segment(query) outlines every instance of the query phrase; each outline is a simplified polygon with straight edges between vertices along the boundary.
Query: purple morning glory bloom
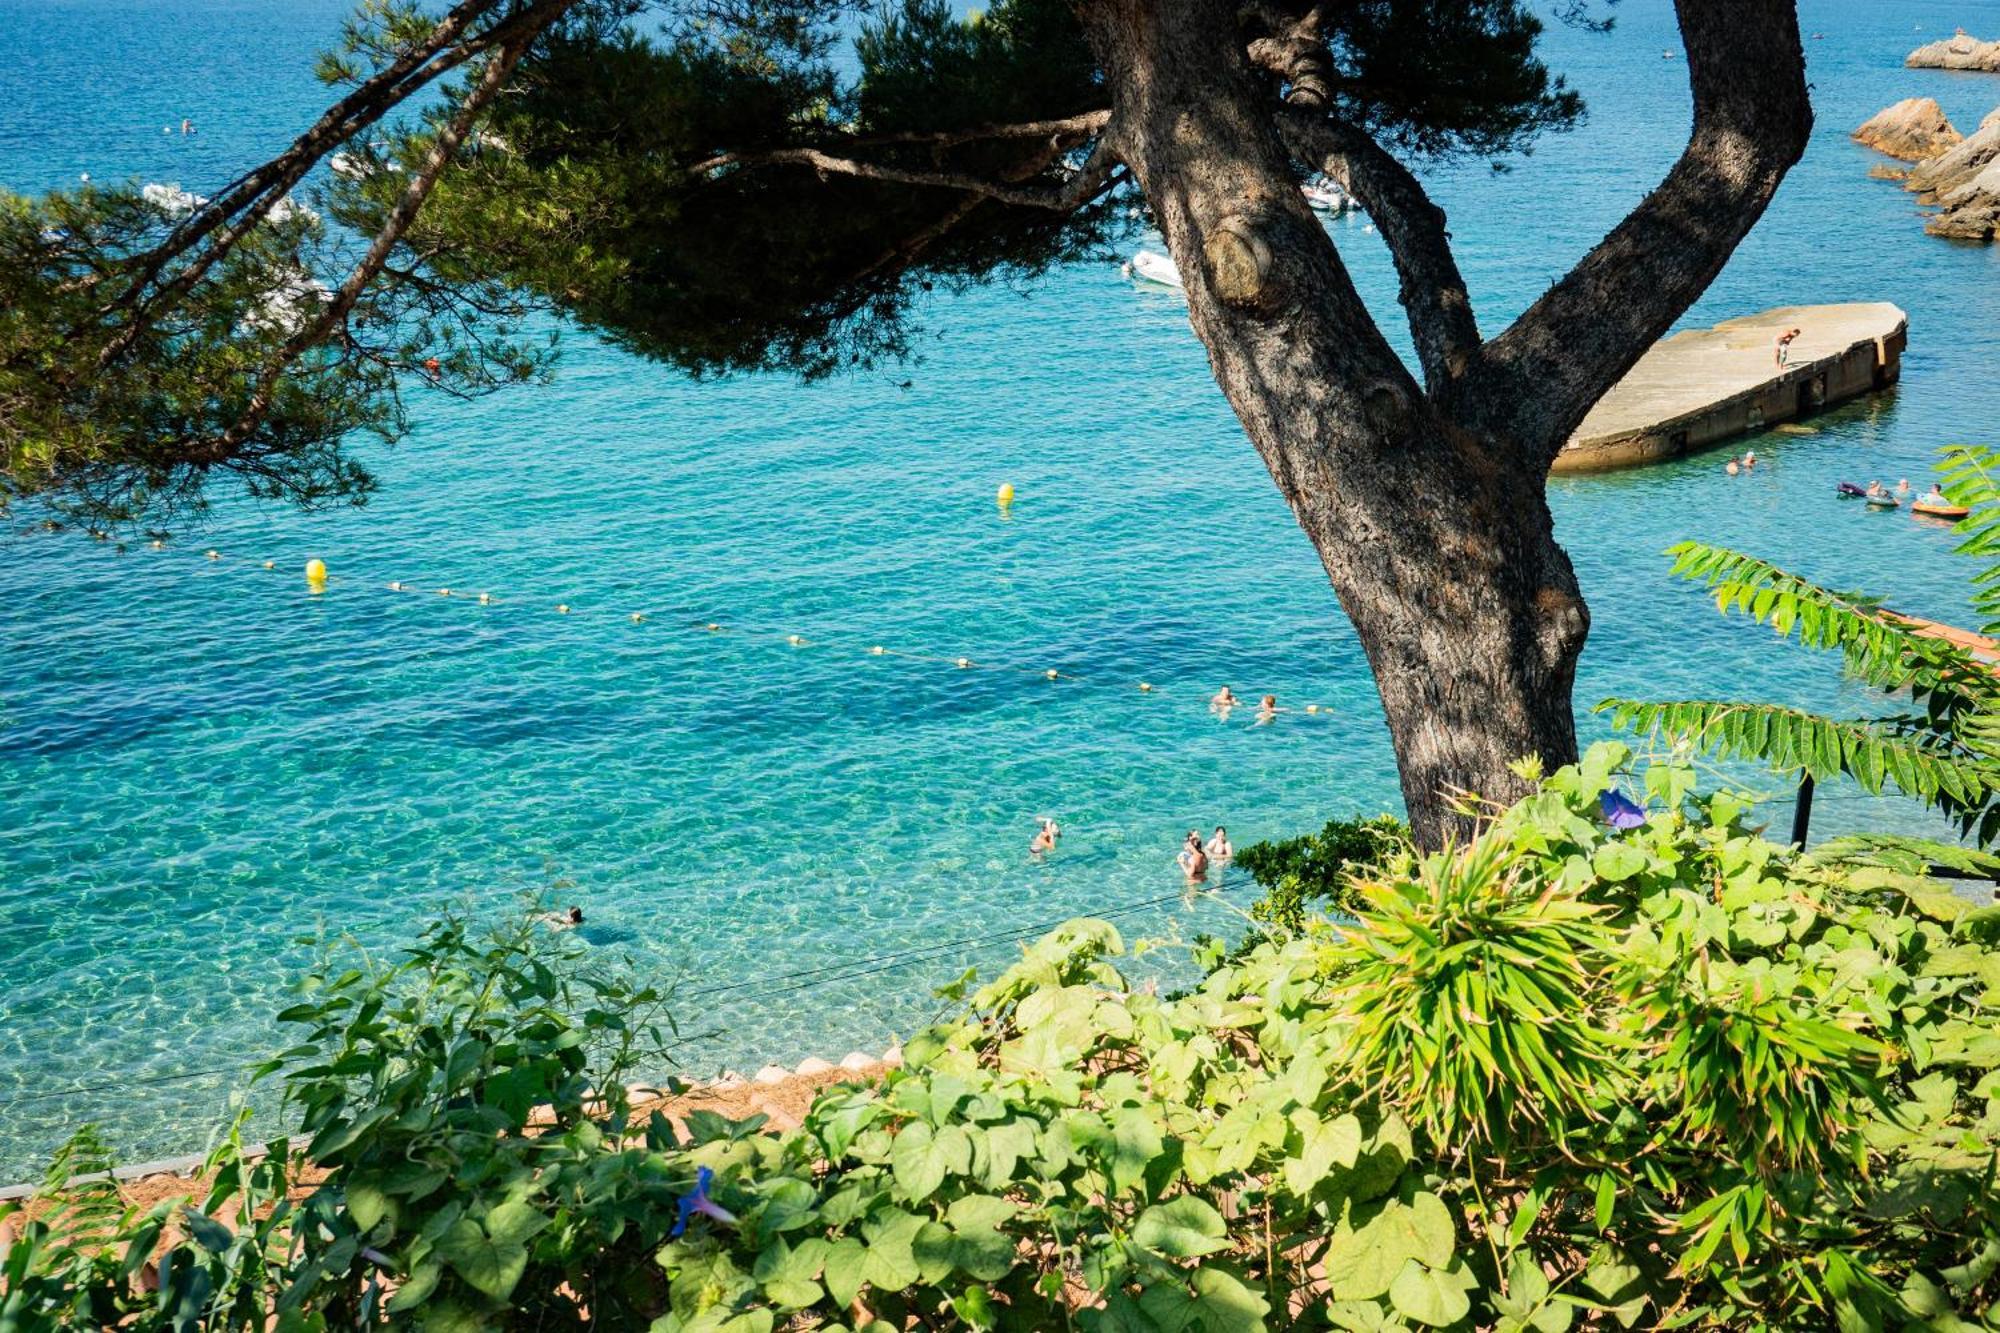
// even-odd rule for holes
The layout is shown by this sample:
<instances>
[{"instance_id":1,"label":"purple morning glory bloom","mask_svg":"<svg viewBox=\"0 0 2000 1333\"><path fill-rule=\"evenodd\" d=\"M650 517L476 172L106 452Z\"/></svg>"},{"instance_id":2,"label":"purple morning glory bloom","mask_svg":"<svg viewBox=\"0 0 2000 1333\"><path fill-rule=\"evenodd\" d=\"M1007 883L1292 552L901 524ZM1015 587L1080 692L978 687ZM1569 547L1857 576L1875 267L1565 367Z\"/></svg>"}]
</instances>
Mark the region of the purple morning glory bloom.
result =
<instances>
[{"instance_id":1,"label":"purple morning glory bloom","mask_svg":"<svg viewBox=\"0 0 2000 1333\"><path fill-rule=\"evenodd\" d=\"M737 1221L736 1216L710 1199L708 1192L713 1180L713 1172L708 1166L698 1168L697 1181L694 1188L678 1198L679 1213L677 1221L670 1233L670 1237L678 1237L683 1234L692 1215L699 1213L717 1221L732 1224Z\"/></svg>"},{"instance_id":2,"label":"purple morning glory bloom","mask_svg":"<svg viewBox=\"0 0 2000 1333\"><path fill-rule=\"evenodd\" d=\"M1615 787L1606 789L1600 795L1600 806L1604 819L1613 829L1630 830L1643 826L1648 821L1644 807L1634 802Z\"/></svg>"}]
</instances>

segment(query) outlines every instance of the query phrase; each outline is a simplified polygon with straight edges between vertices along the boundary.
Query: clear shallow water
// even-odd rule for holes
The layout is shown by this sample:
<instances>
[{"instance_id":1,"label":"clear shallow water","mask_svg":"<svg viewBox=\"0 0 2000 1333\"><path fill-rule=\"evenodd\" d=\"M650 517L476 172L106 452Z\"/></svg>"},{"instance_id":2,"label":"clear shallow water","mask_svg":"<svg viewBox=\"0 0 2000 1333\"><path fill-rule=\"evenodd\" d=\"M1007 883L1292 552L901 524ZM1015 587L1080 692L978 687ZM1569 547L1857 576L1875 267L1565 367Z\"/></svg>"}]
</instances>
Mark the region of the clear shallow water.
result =
<instances>
[{"instance_id":1,"label":"clear shallow water","mask_svg":"<svg viewBox=\"0 0 2000 1333\"><path fill-rule=\"evenodd\" d=\"M79 1119L97 1116L133 1155L189 1149L224 1113L232 1068L280 1040L267 1021L305 933L321 926L393 943L454 901L497 912L560 876L591 916L587 937L686 981L688 1025L727 1033L687 1052L695 1071L877 1046L930 1014L929 987L1012 946L951 949L896 971L797 983L801 970L975 939L1118 904L1135 932L1200 925L1170 904L1176 831L1226 821L1238 843L1396 804L1393 764L1364 662L1316 563L1219 395L1175 297L1133 289L1107 264L938 304L923 364L807 389L774 377L695 385L576 338L556 385L470 405L426 404L417 436L379 460L385 489L367 509L312 517L233 504L162 553L29 533L0 541L0 1176L19 1178ZM2000 3L1807 2L1819 128L1806 159L1690 323L1791 302L1887 298L1912 315L1901 389L1755 444L1764 466L1731 480L1714 455L1627 475L1552 482L1553 505L1595 614L1577 696L1756 694L1859 709L1829 663L1777 648L1665 578L1659 550L1685 535L1734 544L1945 620L1965 615L1962 574L1941 528L1833 502L1833 479L1922 478L1937 445L1994 436L2000 413L2000 252L1925 238L1910 195L1876 180L1846 131L1900 96L1934 94L1964 129L2000 100L2000 77L1903 71L1903 53L1954 25L2000 34ZM318 0L0 0L0 185L34 191L90 172L211 186L299 125L318 94L306 71L343 7ZM1554 31L1550 52L1592 103L1593 121L1495 176L1482 164L1435 173L1486 330L1495 332L1645 192L1678 152L1688 110L1666 4L1627 0L1611 38ZM1218 722L1194 702L1221 683L1332 709L1265 728ZM1401 339L1387 255L1358 219L1333 224L1363 289ZM1908 820L1895 804L1829 799L1815 828ZM1060 814L1070 833L1048 866L1028 867L1021 850L1040 812ZM496 605L386 591L388 581L492 591ZM859 650L877 645L1027 668L969 670ZM338 581L313 598L294 574L308 554L326 559ZM64 1090L208 1071L113 1098ZM991 503L1002 480L1021 493L1008 522ZM743 627L722 636L685 632L689 618Z\"/></svg>"}]
</instances>

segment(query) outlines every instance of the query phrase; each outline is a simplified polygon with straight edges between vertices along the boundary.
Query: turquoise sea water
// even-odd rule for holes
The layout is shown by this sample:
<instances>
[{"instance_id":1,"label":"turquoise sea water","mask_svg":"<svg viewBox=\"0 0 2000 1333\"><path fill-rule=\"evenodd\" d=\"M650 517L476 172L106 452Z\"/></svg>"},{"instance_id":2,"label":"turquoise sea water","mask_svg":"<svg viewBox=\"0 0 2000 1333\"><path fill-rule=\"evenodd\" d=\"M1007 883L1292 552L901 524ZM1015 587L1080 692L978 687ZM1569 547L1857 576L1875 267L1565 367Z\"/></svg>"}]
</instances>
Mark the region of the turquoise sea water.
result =
<instances>
[{"instance_id":1,"label":"turquoise sea water","mask_svg":"<svg viewBox=\"0 0 2000 1333\"><path fill-rule=\"evenodd\" d=\"M936 303L922 364L808 388L778 377L695 384L575 337L557 383L468 405L423 403L417 435L377 461L386 487L366 509L314 516L232 503L164 550L117 550L70 533L0 537L0 1177L19 1178L78 1120L96 1116L136 1156L199 1147L246 1062L281 1040L269 1023L303 933L322 927L392 944L456 900L494 912L558 878L590 914L586 938L684 980L688 1025L727 1033L687 1050L694 1073L880 1045L930 1014L929 987L1012 945L948 946L1114 905L1138 933L1213 922L1171 904L1177 833L1226 821L1238 843L1396 804L1393 765L1364 661L1313 557L1214 386L1176 297L1133 288L1107 263ZM1890 299L1911 314L1911 344L1897 392L1753 443L1765 465L1731 480L1715 457L1550 487L1595 617L1577 696L1755 694L1862 708L1828 663L1778 648L1665 578L1659 550L1685 535L1731 543L1944 620L1966 615L1961 575L1940 527L1833 502L1834 479L1922 478L1939 444L2000 437L2000 252L1925 238L1911 196L1876 180L1846 131L1900 96L1934 94L1965 129L2000 100L2000 77L1903 71L1901 55L1955 25L2000 36L2000 1L1807 0L1819 131L1775 207L1688 322L1699 324L1780 303ZM0 185L32 192L90 173L211 187L302 124L319 92L307 69L344 8L327 0L0 0ZM1643 194L1677 153L1687 120L1684 75L1664 0L1626 0L1612 37L1553 30L1548 50L1591 103L1591 123L1494 173L1482 163L1434 172L1486 330L1496 331ZM1264 727L1218 721L1193 702L1222 684L1333 710ZM1331 224L1366 294L1402 339L1387 256L1360 218ZM1828 794L1817 828L1908 820L1900 807ZM800 971L931 947L942 952L896 970L792 980ZM1022 848L1044 811L1069 829L1058 856L1030 867ZM314 598L295 573L309 554L326 559L338 581ZM494 605L385 587L490 589ZM991 499L1003 480L1020 492L1007 522ZM947 660L868 655L875 643Z\"/></svg>"}]
</instances>

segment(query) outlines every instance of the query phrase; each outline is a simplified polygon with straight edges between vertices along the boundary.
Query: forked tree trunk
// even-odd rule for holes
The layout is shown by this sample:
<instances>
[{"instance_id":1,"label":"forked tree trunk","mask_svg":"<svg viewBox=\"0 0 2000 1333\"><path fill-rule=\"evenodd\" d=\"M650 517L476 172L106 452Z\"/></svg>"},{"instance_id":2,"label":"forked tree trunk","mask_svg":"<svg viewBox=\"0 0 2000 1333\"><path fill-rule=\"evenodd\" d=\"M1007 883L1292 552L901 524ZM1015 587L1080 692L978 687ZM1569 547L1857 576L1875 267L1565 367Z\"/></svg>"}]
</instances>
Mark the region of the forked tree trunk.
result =
<instances>
[{"instance_id":1,"label":"forked tree trunk","mask_svg":"<svg viewBox=\"0 0 2000 1333\"><path fill-rule=\"evenodd\" d=\"M1468 827L1453 798L1462 793L1508 801L1523 789L1509 766L1529 754L1555 766L1576 756L1570 687L1589 621L1569 561L1553 540L1541 469L1509 466L1522 450L1458 430L1436 410L1380 334L1301 194L1247 64L1229 61L1232 10L1210 3L1206 25L1184 8L1133 2L1099 9L1094 33L1119 106L1120 152L1148 198L1187 288L1192 324L1207 348L1215 375L1319 556L1369 656L1396 749L1407 811L1419 842L1433 847Z\"/></svg>"}]
</instances>

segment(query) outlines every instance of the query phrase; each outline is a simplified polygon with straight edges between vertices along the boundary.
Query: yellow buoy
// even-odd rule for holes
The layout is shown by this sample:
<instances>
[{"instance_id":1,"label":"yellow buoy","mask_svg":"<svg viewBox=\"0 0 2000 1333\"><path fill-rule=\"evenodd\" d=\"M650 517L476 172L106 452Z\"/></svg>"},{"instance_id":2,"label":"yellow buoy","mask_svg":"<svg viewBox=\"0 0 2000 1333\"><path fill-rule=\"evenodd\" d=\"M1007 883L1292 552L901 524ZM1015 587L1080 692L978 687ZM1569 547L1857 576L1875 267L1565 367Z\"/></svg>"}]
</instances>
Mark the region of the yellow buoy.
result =
<instances>
[{"instance_id":1,"label":"yellow buoy","mask_svg":"<svg viewBox=\"0 0 2000 1333\"><path fill-rule=\"evenodd\" d=\"M1048 669L1045 673L1046 678L1050 680L1057 680L1059 677L1059 671L1055 669Z\"/></svg>"},{"instance_id":2,"label":"yellow buoy","mask_svg":"<svg viewBox=\"0 0 2000 1333\"><path fill-rule=\"evenodd\" d=\"M643 623L645 618L643 613L635 612L631 614L630 618L633 623Z\"/></svg>"},{"instance_id":3,"label":"yellow buoy","mask_svg":"<svg viewBox=\"0 0 2000 1333\"><path fill-rule=\"evenodd\" d=\"M403 590L403 584L399 581L393 581L388 584L389 590L399 592Z\"/></svg>"},{"instance_id":4,"label":"yellow buoy","mask_svg":"<svg viewBox=\"0 0 2000 1333\"><path fill-rule=\"evenodd\" d=\"M150 543L153 550L158 550L164 549L166 543L163 539L155 539Z\"/></svg>"},{"instance_id":5,"label":"yellow buoy","mask_svg":"<svg viewBox=\"0 0 2000 1333\"><path fill-rule=\"evenodd\" d=\"M1309 714L1316 714L1319 710L1318 704L1306 704L1305 711Z\"/></svg>"},{"instance_id":6,"label":"yellow buoy","mask_svg":"<svg viewBox=\"0 0 2000 1333\"><path fill-rule=\"evenodd\" d=\"M271 570L275 569L275 561L271 560L267 560L263 562L262 567L267 570ZM310 574L307 575L310 579Z\"/></svg>"},{"instance_id":7,"label":"yellow buoy","mask_svg":"<svg viewBox=\"0 0 2000 1333\"><path fill-rule=\"evenodd\" d=\"M871 655L884 655L887 651L885 647L880 645L870 647L869 651Z\"/></svg>"},{"instance_id":8,"label":"yellow buoy","mask_svg":"<svg viewBox=\"0 0 2000 1333\"><path fill-rule=\"evenodd\" d=\"M570 606L567 604L557 604L556 611L560 614L568 614L570 611Z\"/></svg>"},{"instance_id":9,"label":"yellow buoy","mask_svg":"<svg viewBox=\"0 0 2000 1333\"><path fill-rule=\"evenodd\" d=\"M722 627L719 623L710 622L705 625L705 629L710 632L716 632L720 631Z\"/></svg>"},{"instance_id":10,"label":"yellow buoy","mask_svg":"<svg viewBox=\"0 0 2000 1333\"><path fill-rule=\"evenodd\" d=\"M960 668L970 668L973 664L969 658L961 657L956 660L956 666Z\"/></svg>"},{"instance_id":11,"label":"yellow buoy","mask_svg":"<svg viewBox=\"0 0 2000 1333\"><path fill-rule=\"evenodd\" d=\"M310 583L324 583L327 578L327 568L322 560L316 557L308 559L304 567L304 573L306 580Z\"/></svg>"},{"instance_id":12,"label":"yellow buoy","mask_svg":"<svg viewBox=\"0 0 2000 1333\"><path fill-rule=\"evenodd\" d=\"M221 558L219 550L211 549L205 552L206 557L212 561L217 561Z\"/></svg>"},{"instance_id":13,"label":"yellow buoy","mask_svg":"<svg viewBox=\"0 0 2000 1333\"><path fill-rule=\"evenodd\" d=\"M1153 686L1147 682L1140 682L1138 687L1141 692L1152 692Z\"/></svg>"},{"instance_id":14,"label":"yellow buoy","mask_svg":"<svg viewBox=\"0 0 2000 1333\"><path fill-rule=\"evenodd\" d=\"M453 590L448 587L444 587L437 590L439 595L448 597L454 595Z\"/></svg>"},{"instance_id":15,"label":"yellow buoy","mask_svg":"<svg viewBox=\"0 0 2000 1333\"><path fill-rule=\"evenodd\" d=\"M996 498L998 505L1004 508L1012 504L1015 497L1015 490L1011 483L1003 483L998 489Z\"/></svg>"},{"instance_id":16,"label":"yellow buoy","mask_svg":"<svg viewBox=\"0 0 2000 1333\"><path fill-rule=\"evenodd\" d=\"M791 634L787 636L787 643L793 646L803 646L805 642L804 638L797 634Z\"/></svg>"},{"instance_id":17,"label":"yellow buoy","mask_svg":"<svg viewBox=\"0 0 2000 1333\"><path fill-rule=\"evenodd\" d=\"M480 605L488 605L491 600L490 594L486 592L482 592L478 594L478 601Z\"/></svg>"}]
</instances>

